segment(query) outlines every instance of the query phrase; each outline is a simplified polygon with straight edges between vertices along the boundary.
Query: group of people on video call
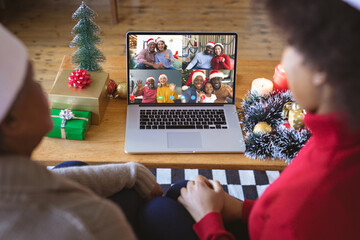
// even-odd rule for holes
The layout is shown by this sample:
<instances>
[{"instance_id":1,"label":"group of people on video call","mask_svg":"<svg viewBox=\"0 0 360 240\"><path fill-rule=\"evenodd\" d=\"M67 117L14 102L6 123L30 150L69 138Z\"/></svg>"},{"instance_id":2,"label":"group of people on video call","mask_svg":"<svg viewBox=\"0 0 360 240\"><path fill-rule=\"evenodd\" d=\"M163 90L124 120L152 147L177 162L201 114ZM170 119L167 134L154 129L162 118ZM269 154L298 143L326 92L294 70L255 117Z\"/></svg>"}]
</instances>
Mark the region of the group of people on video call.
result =
<instances>
[{"instance_id":1,"label":"group of people on video call","mask_svg":"<svg viewBox=\"0 0 360 240\"><path fill-rule=\"evenodd\" d=\"M189 78L186 84L192 86L185 90L180 97L181 103L225 103L227 98L233 99L233 90L230 86L222 84L225 75L217 69L231 69L231 64L230 57L224 53L224 46L220 43L214 43L209 41L206 46L205 50L196 54L185 70L194 69ZM175 85L172 83L168 84L168 76L163 73L159 75L157 87L155 85L156 79L151 76L147 77L145 87L142 80L137 80L135 89L132 94L136 97L142 96L142 103L174 103L174 100L179 99L179 97L175 90ZM136 59L138 63L136 69L175 69L172 65L174 58L170 49L167 49L164 39L159 37L155 40L151 38L147 40L147 48L140 51ZM209 82L206 77L205 72L198 69L215 69L210 72Z\"/></svg>"}]
</instances>

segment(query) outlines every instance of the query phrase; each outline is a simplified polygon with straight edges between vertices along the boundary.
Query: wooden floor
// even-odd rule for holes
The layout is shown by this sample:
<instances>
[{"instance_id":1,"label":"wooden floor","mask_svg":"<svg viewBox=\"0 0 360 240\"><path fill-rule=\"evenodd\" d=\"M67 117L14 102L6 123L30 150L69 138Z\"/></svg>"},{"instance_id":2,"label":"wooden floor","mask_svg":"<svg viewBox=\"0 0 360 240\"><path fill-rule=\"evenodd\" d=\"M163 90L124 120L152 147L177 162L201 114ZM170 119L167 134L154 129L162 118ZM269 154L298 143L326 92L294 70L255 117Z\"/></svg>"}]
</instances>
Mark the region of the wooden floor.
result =
<instances>
[{"instance_id":1,"label":"wooden floor","mask_svg":"<svg viewBox=\"0 0 360 240\"><path fill-rule=\"evenodd\" d=\"M168 0L118 0L119 23L115 25L111 24L109 1L95 0L86 0L86 4L99 14L94 22L102 28L103 45L100 47L105 55L125 55L125 35L127 31L231 31L239 33L238 57L242 59L280 59L281 51L283 47L283 41L271 26L263 8L259 6L254 7L250 4L250 0L225 0L221 1L193 0L172 1ZM61 62L63 55L72 53L75 49L69 48L69 43L72 39L71 30L76 23L71 17L72 13L77 9L81 2L80 0L71 1L63 0L0 0L0 18L3 24L16 34L26 45L29 50L30 58L34 63L36 79L40 82L46 92L49 92ZM3 1L5 8L1 9Z\"/></svg>"}]
</instances>

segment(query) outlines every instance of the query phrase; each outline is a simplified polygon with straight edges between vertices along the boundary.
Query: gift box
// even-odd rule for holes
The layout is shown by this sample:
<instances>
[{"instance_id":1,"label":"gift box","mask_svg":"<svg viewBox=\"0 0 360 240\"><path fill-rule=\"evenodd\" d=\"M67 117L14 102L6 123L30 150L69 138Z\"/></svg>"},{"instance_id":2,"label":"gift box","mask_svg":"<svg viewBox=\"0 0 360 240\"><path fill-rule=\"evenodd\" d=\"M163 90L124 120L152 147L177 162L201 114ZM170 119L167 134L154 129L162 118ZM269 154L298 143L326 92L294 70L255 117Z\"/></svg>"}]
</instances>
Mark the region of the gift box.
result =
<instances>
[{"instance_id":1,"label":"gift box","mask_svg":"<svg viewBox=\"0 0 360 240\"><path fill-rule=\"evenodd\" d=\"M48 137L68 139L79 140L84 140L88 129L91 122L91 113L83 111L73 111L66 109L67 110L55 109L50 110L51 117L53 121L54 127L51 132L47 134Z\"/></svg>"},{"instance_id":2,"label":"gift box","mask_svg":"<svg viewBox=\"0 0 360 240\"><path fill-rule=\"evenodd\" d=\"M57 77L51 90L48 96L51 108L58 109L65 109L69 108L76 111L86 111L91 112L92 124L99 125L103 116L108 102L107 93L107 88L109 81L109 74L104 72L86 72L91 75L92 83L88 86L82 89L69 86L68 83L68 79L71 74L74 70L68 70L64 69Z\"/></svg>"}]
</instances>

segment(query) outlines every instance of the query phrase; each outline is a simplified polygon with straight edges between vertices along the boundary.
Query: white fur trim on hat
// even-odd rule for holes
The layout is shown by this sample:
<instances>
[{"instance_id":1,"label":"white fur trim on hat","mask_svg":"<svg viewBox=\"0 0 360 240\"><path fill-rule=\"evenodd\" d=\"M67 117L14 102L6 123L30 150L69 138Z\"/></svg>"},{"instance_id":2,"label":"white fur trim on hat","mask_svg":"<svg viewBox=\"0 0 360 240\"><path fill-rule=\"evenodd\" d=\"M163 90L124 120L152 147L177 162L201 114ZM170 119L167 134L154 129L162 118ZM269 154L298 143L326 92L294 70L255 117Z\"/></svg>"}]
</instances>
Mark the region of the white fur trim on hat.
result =
<instances>
[{"instance_id":1,"label":"white fur trim on hat","mask_svg":"<svg viewBox=\"0 0 360 240\"><path fill-rule=\"evenodd\" d=\"M196 72L195 71L193 75L192 76L192 83L194 83L194 79L195 80L197 76L201 76L205 82L205 80L206 76L205 76L204 72L200 71Z\"/></svg>"},{"instance_id":2,"label":"white fur trim on hat","mask_svg":"<svg viewBox=\"0 0 360 240\"><path fill-rule=\"evenodd\" d=\"M218 72L211 73L209 76L209 78L210 80L217 77L224 78L224 74L220 71L216 71Z\"/></svg>"},{"instance_id":3,"label":"white fur trim on hat","mask_svg":"<svg viewBox=\"0 0 360 240\"><path fill-rule=\"evenodd\" d=\"M159 37L156 39L156 43L160 42L161 41L165 43L165 40L163 38Z\"/></svg>"},{"instance_id":4,"label":"white fur trim on hat","mask_svg":"<svg viewBox=\"0 0 360 240\"><path fill-rule=\"evenodd\" d=\"M360 1L358 0L342 0L354 8L360 11Z\"/></svg>"},{"instance_id":5,"label":"white fur trim on hat","mask_svg":"<svg viewBox=\"0 0 360 240\"><path fill-rule=\"evenodd\" d=\"M23 85L25 78L27 70L28 64L28 57L26 48L22 42L5 28L0 23L0 123L1 123L9 110L11 106L16 98L19 91Z\"/></svg>"},{"instance_id":6,"label":"white fur trim on hat","mask_svg":"<svg viewBox=\"0 0 360 240\"><path fill-rule=\"evenodd\" d=\"M164 74L160 74L158 78L160 81L160 79L163 75L166 79L168 79L166 75Z\"/></svg>"},{"instance_id":7,"label":"white fur trim on hat","mask_svg":"<svg viewBox=\"0 0 360 240\"><path fill-rule=\"evenodd\" d=\"M148 80L153 79L155 81L156 81L154 77L150 76L146 79L146 82L148 82Z\"/></svg>"},{"instance_id":8,"label":"white fur trim on hat","mask_svg":"<svg viewBox=\"0 0 360 240\"><path fill-rule=\"evenodd\" d=\"M210 41L205 45L208 46L214 47L215 45L215 43L211 41Z\"/></svg>"},{"instance_id":9,"label":"white fur trim on hat","mask_svg":"<svg viewBox=\"0 0 360 240\"><path fill-rule=\"evenodd\" d=\"M224 48L223 44L219 43L216 43L214 46L214 47L218 45L219 47L220 45L223 51L224 49Z\"/></svg>"},{"instance_id":10,"label":"white fur trim on hat","mask_svg":"<svg viewBox=\"0 0 360 240\"><path fill-rule=\"evenodd\" d=\"M151 38L147 40L147 45L149 45L151 43L155 43L155 40L152 38Z\"/></svg>"}]
</instances>

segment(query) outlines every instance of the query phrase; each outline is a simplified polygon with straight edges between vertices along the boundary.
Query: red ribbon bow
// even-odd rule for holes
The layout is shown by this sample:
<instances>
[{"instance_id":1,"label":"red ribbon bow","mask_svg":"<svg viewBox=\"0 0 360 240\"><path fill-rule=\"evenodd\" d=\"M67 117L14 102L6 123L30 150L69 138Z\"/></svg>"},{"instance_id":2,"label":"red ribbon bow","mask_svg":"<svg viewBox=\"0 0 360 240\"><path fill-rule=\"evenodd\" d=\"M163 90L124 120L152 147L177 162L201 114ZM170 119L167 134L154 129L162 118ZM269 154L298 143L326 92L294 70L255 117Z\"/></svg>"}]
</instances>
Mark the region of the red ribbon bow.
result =
<instances>
[{"instance_id":1,"label":"red ribbon bow","mask_svg":"<svg viewBox=\"0 0 360 240\"><path fill-rule=\"evenodd\" d=\"M72 72L71 76L67 79L69 79L68 83L70 85L68 86L77 87L81 89L88 85L92 82L90 74L87 74L87 71L83 69L77 69L77 70Z\"/></svg>"}]
</instances>

